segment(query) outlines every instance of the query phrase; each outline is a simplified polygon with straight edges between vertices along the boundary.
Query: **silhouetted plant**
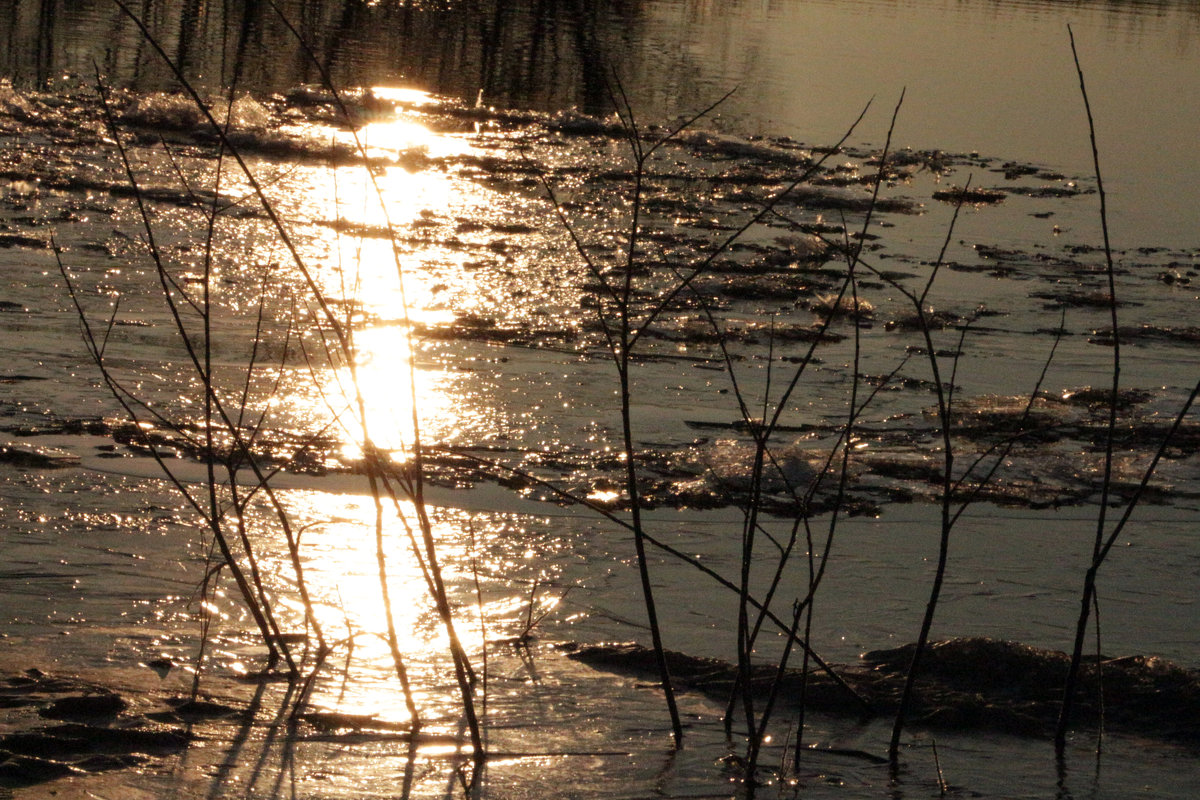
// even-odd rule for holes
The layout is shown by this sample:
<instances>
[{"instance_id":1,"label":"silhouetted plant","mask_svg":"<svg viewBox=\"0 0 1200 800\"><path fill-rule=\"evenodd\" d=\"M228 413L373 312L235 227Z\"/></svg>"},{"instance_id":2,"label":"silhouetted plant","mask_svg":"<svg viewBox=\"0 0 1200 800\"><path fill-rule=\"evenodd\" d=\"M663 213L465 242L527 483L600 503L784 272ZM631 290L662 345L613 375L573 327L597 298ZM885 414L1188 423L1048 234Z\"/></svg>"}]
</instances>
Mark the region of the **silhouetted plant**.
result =
<instances>
[{"instance_id":1,"label":"silhouetted plant","mask_svg":"<svg viewBox=\"0 0 1200 800\"><path fill-rule=\"evenodd\" d=\"M1120 404L1121 336L1118 324L1118 302L1116 291L1115 270L1109 234L1107 198L1102 179L1095 124L1073 33L1068 25L1070 44L1088 124L1089 136L1099 199L1099 211L1105 257L1105 273L1108 291L1107 302L1112 332L1111 382L1108 395L1101 493L1090 563L1085 572L1069 667L1063 690L1063 699L1054 737L1056 752L1060 759L1064 756L1090 615L1098 602L1096 587L1098 575L1113 546L1129 521L1160 461L1200 393L1200 380L1191 390L1144 472L1136 490L1125 502L1124 510L1118 522L1106 534L1107 516L1112 494L1114 443Z\"/></svg>"}]
</instances>

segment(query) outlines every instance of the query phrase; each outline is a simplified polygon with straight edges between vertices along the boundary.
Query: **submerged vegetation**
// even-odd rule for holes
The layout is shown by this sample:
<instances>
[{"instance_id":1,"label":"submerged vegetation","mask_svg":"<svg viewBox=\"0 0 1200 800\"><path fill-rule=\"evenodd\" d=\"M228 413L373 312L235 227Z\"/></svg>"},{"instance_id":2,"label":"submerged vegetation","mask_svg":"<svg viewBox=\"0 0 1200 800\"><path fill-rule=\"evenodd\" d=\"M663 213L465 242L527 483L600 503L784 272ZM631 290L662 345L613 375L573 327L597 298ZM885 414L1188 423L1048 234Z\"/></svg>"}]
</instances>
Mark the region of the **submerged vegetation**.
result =
<instances>
[{"instance_id":1,"label":"submerged vegetation","mask_svg":"<svg viewBox=\"0 0 1200 800\"><path fill-rule=\"evenodd\" d=\"M572 646L574 658L652 673L676 750L687 746L690 725L676 692L699 689L720 700L730 755L722 769L749 797L768 782L804 790L809 711L871 711L894 719L886 752L863 754L900 772L914 726L955 729L972 725L1055 738L1060 759L1071 726L1111 721L1136 731L1157 730L1173 709L1196 703L1196 674L1153 660L1099 656L1099 574L1138 503L1196 492L1164 463L1194 464L1200 428L1187 418L1200 385L1181 397L1122 384L1123 294L1112 246L1050 258L981 245L971 265L948 257L962 210L1023 195L1031 199L1098 198L1107 223L1099 175L1094 195L1063 176L969 155L907 151L848 147L867 111L832 145L736 140L703 131L712 106L670 126L645 125L615 75L606 84L614 117L517 112L339 88L313 59L321 83L271 98L204 97L161 49L181 93L148 95L115 91L100 73L69 114L41 96L0 89L6 124L37 125L47 144L9 155L6 175L38 192L99 193L129 202L101 244L106 270L83 270L58 236L0 239L0 245L51 249L80 320L85 346L124 418L67 417L12 426L15 437L52 430L102 436L155 463L200 524L204 554L191 694L162 719L174 725L201 711L218 601L229 584L257 631L258 658L244 679L289 684L280 718L292 738L371 728L409 752L406 792L418 750L447 748L446 772L466 796L484 795L499 733L496 659L528 658L540 624L573 589L536 576L522 580L517 612L485 601L486 558L471 522L444 531L430 497L484 483L589 514L629 536L630 551L593 570L636 571L649 647ZM1071 657L1006 642L935 639L935 621L967 509L984 502L1040 508L1076 505L1099 510ZM937 542L922 620L908 647L867 654L864 667L830 664L812 636L843 541L844 518L918 500L938 506ZM467 434L429 413L420 360L439 341L477 354L449 367L503 374L510 351L567 355L593 368L566 379L553 397L589 420L583 437L560 436L554 410L500 432L492 419ZM311 478L343 478L366 497L358 524L369 531L378 627L348 613L339 584L319 587L337 518L305 517L288 493ZM880 218L922 210L905 189L920 172L939 181L929 198L953 206L940 251L915 262L897 258L880 239ZM684 581L728 598L718 660L680 654L671 638L682 591L660 575L664 563L683 567ZM356 654L373 643L384 648L404 707L401 722L329 710L328 687L354 682ZM387 170L448 175L504 198L501 213L473 215L430 202L401 220ZM967 398L969 359L990 331L1023 313L1032 320L1028 363ZM662 508L730 508L734 558L724 562L676 542L648 512ZM939 290L948 272L983 271L1037 282L1051 309L998 310ZM478 137L491 151L378 143L367 120L397 120L416 111L430 129ZM1056 361L1069 346L1076 357L1111 351L1110 386L1055 386ZM114 157L104 169L59 169L50 151L66 141L107 146ZM39 767L18 752L28 741L7 735L0 779L35 784ZM939 183L962 168L1002 174L1008 190ZM0 447L0 461L26 467L52 466L55 458L16 444ZM296 195L298 169L324 176L325 206ZM1105 312L1107 328L1069 332L1066 309ZM663 422L656 398L664 386L695 414ZM138 341L149 339L166 354L159 365L138 361ZM407 623L438 648L407 652ZM1188 329L1147 326L1164 332L1165 347L1189 342ZM188 744L170 731L156 746L169 753ZM32 675L29 692L55 696L59 689ZM602 365L610 372L605 392L590 387ZM132 764L133 749L114 754L113 768ZM1083 656L1089 630L1096 630L1096 657ZM765 757L786 727L789 743ZM1076 716L1077 684L1089 693Z\"/></svg>"}]
</instances>

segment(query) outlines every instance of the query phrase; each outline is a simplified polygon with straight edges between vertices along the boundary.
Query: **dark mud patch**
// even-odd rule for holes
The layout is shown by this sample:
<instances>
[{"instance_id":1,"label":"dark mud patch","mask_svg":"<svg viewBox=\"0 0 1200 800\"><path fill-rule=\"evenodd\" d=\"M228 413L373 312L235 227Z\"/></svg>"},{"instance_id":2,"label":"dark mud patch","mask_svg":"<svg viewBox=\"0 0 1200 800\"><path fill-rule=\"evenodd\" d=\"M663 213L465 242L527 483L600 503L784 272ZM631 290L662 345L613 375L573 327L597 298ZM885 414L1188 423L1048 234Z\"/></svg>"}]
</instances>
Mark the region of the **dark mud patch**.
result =
<instances>
[{"instance_id":1,"label":"dark mud patch","mask_svg":"<svg viewBox=\"0 0 1200 800\"><path fill-rule=\"evenodd\" d=\"M109 689L74 678L52 676L34 668L0 677L0 720L6 733L0 734L0 787L11 788L35 786L62 778L141 766L155 758L181 752L196 738L183 727L162 724L145 715L131 711L131 702Z\"/></svg>"},{"instance_id":2,"label":"dark mud patch","mask_svg":"<svg viewBox=\"0 0 1200 800\"><path fill-rule=\"evenodd\" d=\"M842 432L839 424L819 421L777 427L756 484L752 425L740 419L680 419L689 433L681 440L638 443L639 491L643 508L711 509L747 507L753 497L763 512L786 519L810 516L839 508L847 514L877 514L890 503L938 502L944 487L938 415L927 399L934 386L917 377L862 378L917 401L914 413L899 414L882 423L860 423L855 431L856 445L842 484L841 459L830 455ZM1107 432L1109 390L1084 386L1030 397L985 395L956 399L950 422L955 455L954 498L1017 508L1057 508L1097 503L1103 488L1102 460ZM623 481L624 461L587 445L560 442L555 448L533 448L497 443L450 447L426 446L422 459L429 486L466 490L479 485L501 485L528 499L563 505L596 504L615 511L629 508ZM1163 392L1130 387L1120 391L1109 492L1114 501L1140 494L1141 502L1166 505L1196 497L1195 478L1200 472L1200 423L1185 420L1175 430L1151 479L1141 486L1146 467L1171 430L1173 412ZM207 455L195 431L148 428L100 420L48 421L42 426L3 429L11 435L8 447L0 447L0 464L26 469L77 468L85 455L105 459L160 457L221 464L247 455L228 450ZM301 440L261 437L254 442L257 463L302 477L365 474L366 464L344 458L336 438ZM110 443L91 444L87 452L50 438L48 445L38 438L72 434L106 437Z\"/></svg>"},{"instance_id":3,"label":"dark mud patch","mask_svg":"<svg viewBox=\"0 0 1200 800\"><path fill-rule=\"evenodd\" d=\"M47 451L43 449L26 447L10 444L0 444L0 465L4 465L24 469L59 469L77 466L79 460L71 456Z\"/></svg>"},{"instance_id":4,"label":"dark mud patch","mask_svg":"<svg viewBox=\"0 0 1200 800\"><path fill-rule=\"evenodd\" d=\"M886 425L860 425L855 433L858 447L848 464L846 485L840 489L840 464L821 443L835 441L840 428L819 424L778 428L756 493L750 473L755 454L748 424L740 421L689 420L688 427L707 434L686 447L649 449L641 455L643 482L640 488L646 502L669 507L712 508L745 506L753 495L767 512L788 518L830 511L838 502L848 513L876 513L888 503L937 502L943 490L943 461L935 446L940 437L935 408L927 408L923 414L896 417ZM1018 508L1052 508L1095 503L1103 487L1101 460L1107 434L1108 390L1082 387L1032 398L1019 396L976 396L955 401L951 433L956 455L954 497ZM1129 498L1140 491L1142 502L1165 504L1191 497L1200 446L1200 425L1185 421L1175 431L1153 478L1139 490L1149 460L1171 430L1170 416L1162 414L1159 393L1130 387L1117 395L1118 422L1114 442L1117 452L1110 481L1112 498ZM920 381L896 381L898 390L928 392L933 388Z\"/></svg>"},{"instance_id":5,"label":"dark mud patch","mask_svg":"<svg viewBox=\"0 0 1200 800\"><path fill-rule=\"evenodd\" d=\"M17 439L7 439L0 433L0 464L21 469L64 469L79 466L79 458L73 453L54 447Z\"/></svg>"},{"instance_id":6,"label":"dark mud patch","mask_svg":"<svg viewBox=\"0 0 1200 800\"><path fill-rule=\"evenodd\" d=\"M936 200L949 203L982 204L992 204L1002 202L1007 196L1007 191L986 188L956 187L951 188L933 191L932 197Z\"/></svg>"},{"instance_id":7,"label":"dark mud patch","mask_svg":"<svg viewBox=\"0 0 1200 800\"><path fill-rule=\"evenodd\" d=\"M970 313L963 313L941 309L927 308L922 313L910 312L901 313L886 321L884 327L886 331L915 332L926 330L939 330L950 328L959 327L981 315L981 309Z\"/></svg>"},{"instance_id":8,"label":"dark mud patch","mask_svg":"<svg viewBox=\"0 0 1200 800\"><path fill-rule=\"evenodd\" d=\"M1002 277L1025 279L1040 279L1060 284L1063 292L1074 288L1069 282L1090 280L1098 291L1106 269L1104 250L1081 244L1064 244L1057 248L1041 247L1030 249L995 244L977 243L972 248L979 260L975 263L953 261L946 264L950 269L966 272L994 271ZM1131 284L1148 285L1153 281L1167 285L1186 285L1196 274L1196 253L1191 250L1174 250L1167 248L1138 248L1129 250L1113 250L1114 275L1129 277Z\"/></svg>"},{"instance_id":9,"label":"dark mud patch","mask_svg":"<svg viewBox=\"0 0 1200 800\"><path fill-rule=\"evenodd\" d=\"M246 750L261 742L285 741L287 749L313 745L336 748L337 755L378 759L380 746L425 747L455 750L462 745L460 736L429 731L413 731L410 725L369 715L324 711L309 705L275 704L275 693L264 693L265 683L240 685L237 677L209 677L221 694L179 694L186 681L159 685L156 679L147 682L119 667L110 677L102 672L93 679L51 674L32 668L21 671L0 670L0 796L8 797L7 790L39 793L31 796L110 797L174 795L224 797L234 792L231 778ZM206 794L193 793L188 785L209 785ZM170 792L161 781L169 775ZM123 688L108 686L109 678ZM264 766L260 760L251 775ZM327 767L327 754L319 757ZM72 781L70 787L57 781Z\"/></svg>"},{"instance_id":10,"label":"dark mud patch","mask_svg":"<svg viewBox=\"0 0 1200 800\"><path fill-rule=\"evenodd\" d=\"M1118 326L1117 333L1121 341L1142 345L1164 343L1184 345L1194 345L1200 342L1200 326L1167 326L1144 324L1137 326ZM1110 327L1093 330L1090 335L1089 340L1094 343L1106 345L1110 345L1114 342L1113 329Z\"/></svg>"},{"instance_id":11,"label":"dark mud patch","mask_svg":"<svg viewBox=\"0 0 1200 800\"><path fill-rule=\"evenodd\" d=\"M1112 296L1104 291L1081 291L1077 289L1070 289L1063 292L1032 292L1031 297L1049 301L1046 308L1081 308L1104 309L1110 308L1113 304ZM1115 303L1118 308L1141 305L1141 303L1122 300L1118 298Z\"/></svg>"},{"instance_id":12,"label":"dark mud patch","mask_svg":"<svg viewBox=\"0 0 1200 800\"><path fill-rule=\"evenodd\" d=\"M517 347L534 347L565 348L580 338L578 330L557 326L537 327L522 321L512 321L464 313L449 323L434 325L414 323L412 327L413 335L418 338L431 341L476 342Z\"/></svg>"},{"instance_id":13,"label":"dark mud patch","mask_svg":"<svg viewBox=\"0 0 1200 800\"><path fill-rule=\"evenodd\" d=\"M9 434L12 438L6 442L0 442L0 463L28 469L57 469L80 466L80 453L42 444L38 439L48 436L96 436L112 439L112 444L95 445L88 453L107 460L133 457L184 458L201 463L209 461L219 465L234 464L245 468L247 458L253 455L259 466L295 474L318 475L344 470L334 455L340 445L331 437L301 437L282 434L271 437L252 437L248 428L246 441L254 441L251 454L233 444L207 449L197 426L184 424L177 428L141 426L130 422L105 419L64 419L48 415L39 425L0 425L0 434Z\"/></svg>"},{"instance_id":14,"label":"dark mud patch","mask_svg":"<svg viewBox=\"0 0 1200 800\"><path fill-rule=\"evenodd\" d=\"M978 638L961 638L932 643L922 658L909 718L912 725L938 730L961 731L982 730L1037 737L1051 737L1061 704L1070 657L1063 652L1041 649L1015 642ZM1076 724L1092 726L1103 723L1109 728L1165 741L1200 743L1200 674L1155 657L1137 656L1091 659L1083 665L1076 702ZM896 713L915 645L910 644L899 648L868 652L858 664L832 666L836 679L825 672L788 670L780 677L779 698L794 703L803 695L807 709L854 716ZM680 686L726 701L738 680L736 664L672 652L667 655L671 674ZM653 651L635 644L571 645L564 648L568 656L597 668L652 678L658 673ZM766 695L779 673L775 664L758 664L752 668L751 681L756 691Z\"/></svg>"},{"instance_id":15,"label":"dark mud patch","mask_svg":"<svg viewBox=\"0 0 1200 800\"><path fill-rule=\"evenodd\" d=\"M48 238L37 237L18 234L0 234L0 247L5 249L19 247L38 249L44 249L50 246Z\"/></svg>"}]
</instances>

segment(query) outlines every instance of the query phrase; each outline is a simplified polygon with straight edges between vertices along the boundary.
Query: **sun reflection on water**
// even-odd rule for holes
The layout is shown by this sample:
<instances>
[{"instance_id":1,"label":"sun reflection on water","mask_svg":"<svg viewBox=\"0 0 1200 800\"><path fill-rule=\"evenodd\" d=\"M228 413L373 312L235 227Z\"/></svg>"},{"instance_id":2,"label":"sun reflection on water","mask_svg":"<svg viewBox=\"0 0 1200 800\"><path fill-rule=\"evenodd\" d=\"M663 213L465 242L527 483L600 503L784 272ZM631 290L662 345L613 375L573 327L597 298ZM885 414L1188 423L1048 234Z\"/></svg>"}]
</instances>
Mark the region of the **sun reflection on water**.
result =
<instances>
[{"instance_id":1,"label":"sun reflection on water","mask_svg":"<svg viewBox=\"0 0 1200 800\"><path fill-rule=\"evenodd\" d=\"M355 467L382 453L384 469L404 470L418 441L425 447L503 439L528 407L503 406L494 395L505 384L491 364L501 361L488 341L459 335L463 318L505 327L533 307L550 316L565 302L555 271L526 254L533 200L492 189L471 164L489 145L469 135L437 131L410 110L429 100L419 93L376 89L356 131L315 126L309 135L330 137L343 154L361 145L363 158L290 165L274 174L270 185L285 219L298 221L293 231L303 268L287 273L287 256L254 254L266 277L284 282L278 332L282 381L262 367L272 415L289 443L320 430L319 444L307 444L334 475L323 475L321 491L282 486L315 621L330 652L326 663L313 665L315 637L277 514L262 497L245 513L259 541L269 542L272 603L291 637L307 632L307 649L297 641L292 648L319 675L309 703L317 708L404 724L410 713L398 676L400 660L413 688L415 705L425 722L458 722L465 706L454 679L451 637L429 584L430 556L411 497L381 488L374 497ZM458 638L477 670L485 649L518 645L562 599L554 568L544 565L521 524L502 514L430 507L431 530ZM210 653L226 663L252 664L256 649L252 621L235 609L236 619L223 613L217 624L234 632ZM237 228L248 252L259 244L246 226ZM399 657L388 642L389 608ZM233 599L221 599L217 608L238 607ZM520 284L522 295L504 288Z\"/></svg>"},{"instance_id":2,"label":"sun reflection on water","mask_svg":"<svg viewBox=\"0 0 1200 800\"><path fill-rule=\"evenodd\" d=\"M311 704L346 714L365 714L390 722L406 722L408 713L388 642L378 548L382 541L393 622L402 658L412 681L417 708L425 721L456 720L460 708L452 690L448 635L429 590L423 555L419 558L408 528L419 538L412 504L385 504L379 513L372 495L297 490L286 493L302 536L302 556L306 585L314 602L314 614L333 652ZM478 669L482 648L514 640L559 604L561 592L549 588L555 577L537 562L518 518L505 515L474 515L461 509L432 508L432 531L455 616L455 631ZM279 610L300 624L305 612L294 596L280 597ZM272 570L281 577L290 573L281 541Z\"/></svg>"},{"instance_id":3,"label":"sun reflection on water","mask_svg":"<svg viewBox=\"0 0 1200 800\"><path fill-rule=\"evenodd\" d=\"M369 452L384 452L399 464L411 459L414 442L452 443L464 425L478 427L490 407L476 382L414 333L451 322L456 314L469 313L486 297L486 288L461 278L464 254L449 241L459 220L479 218L493 202L486 187L455 174L445 160L472 150L465 138L432 130L404 110L427 101L419 92L376 88L365 124L354 133L369 165L308 166L289 172L275 186L289 193L288 217L315 221L300 239L310 271L298 318L306 321L303 365L280 400L292 420L325 421L341 442L340 459L353 463ZM429 559L410 497L297 490L288 492L307 589L314 601L313 613L333 653L311 701L316 706L398 722L410 717L389 643L383 584L385 578L399 654L411 680L416 705L424 719L456 719L462 706L453 689L449 635L430 590ZM456 633L470 654L479 652L486 634L478 618L519 618L526 588L510 591L511 557L498 560L481 554L495 545L495 531L467 532L470 523L458 513L438 508L431 533L448 590L454 597ZM278 546L272 572L285 583L293 573L286 548L264 512L260 525ZM289 590L276 603L295 629L303 627L305 609ZM357 492L367 492L366 480L347 478ZM329 131L345 147L350 133Z\"/></svg>"},{"instance_id":4,"label":"sun reflection on water","mask_svg":"<svg viewBox=\"0 0 1200 800\"><path fill-rule=\"evenodd\" d=\"M318 379L322 386L308 401L337 415L346 438L344 457L361 458L364 440L404 461L419 433L422 439L444 442L455 437L461 418L476 413L474 398L457 389L459 373L426 359L412 341L413 330L448 325L458 313L470 313L483 297L479 286L451 277L461 272L462 255L446 244L445 237L429 235L428 230L446 220L471 218L489 205L487 190L442 168L431 167L428 159L468 153L472 148L464 138L432 130L403 109L432 102L428 95L412 90L379 87L369 94L372 117L354 135L372 161L369 169L359 166L310 171L299 199L303 217L326 221L323 237L313 245L324 265L315 279L337 324L345 331L346 347L336 353Z\"/></svg>"}]
</instances>

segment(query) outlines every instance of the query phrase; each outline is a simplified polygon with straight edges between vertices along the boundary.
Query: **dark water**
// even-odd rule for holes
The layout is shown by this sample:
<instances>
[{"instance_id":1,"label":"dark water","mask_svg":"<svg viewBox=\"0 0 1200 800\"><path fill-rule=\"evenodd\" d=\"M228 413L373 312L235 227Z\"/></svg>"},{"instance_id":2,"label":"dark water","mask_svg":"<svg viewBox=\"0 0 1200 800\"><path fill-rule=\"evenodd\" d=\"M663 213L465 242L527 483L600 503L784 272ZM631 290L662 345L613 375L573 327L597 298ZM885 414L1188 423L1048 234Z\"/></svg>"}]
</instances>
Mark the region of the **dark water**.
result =
<instances>
[{"instance_id":1,"label":"dark water","mask_svg":"<svg viewBox=\"0 0 1200 800\"><path fill-rule=\"evenodd\" d=\"M441 94L473 99L481 93L488 101L516 107L552 108L576 105L595 111L607 105L604 78L609 61L641 36L645 20L639 2L426 3L298 2L269 3L252 1L240 3L156 2L132 7L151 35L190 78L213 89L234 86L257 93L283 91L300 83L319 82L323 69L341 86L406 83ZM91 76L94 61L111 83L141 90L161 90L176 86L134 23L109 0L94 2L20 2L8 4L0 39L7 43L3 71L21 86L46 88L67 74Z\"/></svg>"},{"instance_id":2,"label":"dark water","mask_svg":"<svg viewBox=\"0 0 1200 800\"><path fill-rule=\"evenodd\" d=\"M255 93L283 92L300 83L319 82L322 68L341 86L403 85L492 106L553 110L574 107L591 114L611 114L610 77L617 76L637 110L649 120L693 112L736 88L713 122L738 133L784 135L812 143L836 140L872 97L875 106L851 141L881 144L892 106L903 90L906 98L895 133L897 145L1031 161L1072 173L1091 173L1091 155L1067 29L1073 28L1087 75L1118 245L1193 247L1200 182L1192 151L1200 129L1200 10L1194 2L999 0L703 2L699 0L494 2L143 2L134 11L188 77L215 90L232 84ZM174 82L135 25L109 0L70 2L9 2L0 17L0 72L24 87L48 87L62 80L91 82L97 65L107 81L144 90L173 88Z\"/></svg>"},{"instance_id":3,"label":"dark water","mask_svg":"<svg viewBox=\"0 0 1200 800\"><path fill-rule=\"evenodd\" d=\"M989 62L993 84L1022 76L1027 70L1012 29L1076 24L1082 33L1094 29L1114 44L1133 44L1149 56L1159 48L1179 59L1195 58L1200 42L1200 9L1186 0L976 0L972 2L849 0L761 3L738 1L717 4L692 0L559 0L428 2L330 0L222 3L148 0L126 6L189 79L214 89L232 86L258 93L284 91L300 83L320 81L322 69L340 86L407 84L442 95L512 107L548 110L576 106L589 113L610 112L609 78L618 76L633 97L674 98L670 106L689 107L717 86L735 87L765 105L773 71L795 67L796 49L818 56L821 69L795 69L795 83L825 84L838 81L866 96L891 88L893 81L853 83L872 72L905 80L918 92L914 66L934 61L950 73L960 58ZM0 38L5 44L0 70L22 88L47 88L69 75L90 79L96 67L114 84L147 91L174 88L176 84L136 25L114 0L8 0L0 19ZM988 52L963 50L970 27L1010 54L1007 63L995 63ZM1181 106L1190 87L1168 79L1173 65L1159 62L1160 75ZM763 107L761 118L776 116L781 109Z\"/></svg>"}]
</instances>

